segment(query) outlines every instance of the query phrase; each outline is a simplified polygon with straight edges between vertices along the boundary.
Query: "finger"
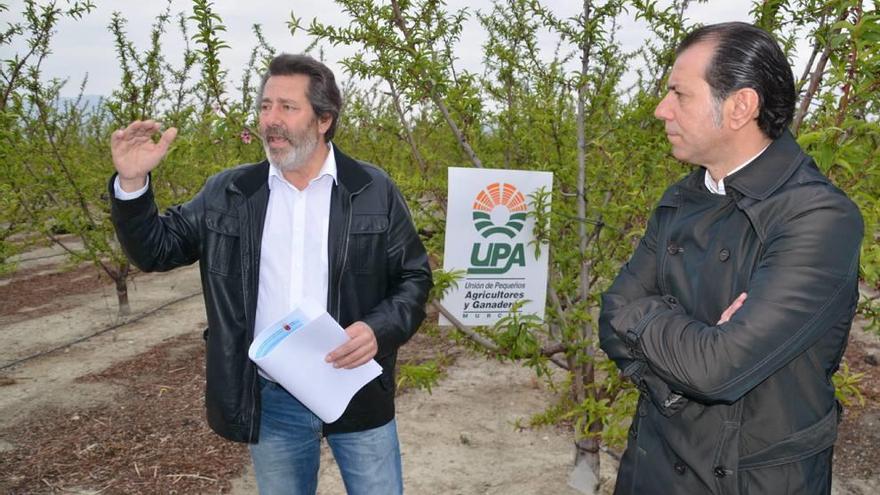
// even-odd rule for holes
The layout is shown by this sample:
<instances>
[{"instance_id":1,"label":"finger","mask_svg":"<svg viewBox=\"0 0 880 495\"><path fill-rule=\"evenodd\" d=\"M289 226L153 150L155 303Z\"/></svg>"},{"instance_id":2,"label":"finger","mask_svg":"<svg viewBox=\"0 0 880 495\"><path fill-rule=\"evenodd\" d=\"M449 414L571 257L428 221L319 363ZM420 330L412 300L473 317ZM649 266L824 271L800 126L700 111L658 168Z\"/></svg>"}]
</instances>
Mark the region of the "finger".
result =
<instances>
[{"instance_id":1,"label":"finger","mask_svg":"<svg viewBox=\"0 0 880 495\"><path fill-rule=\"evenodd\" d=\"M724 310L717 324L721 324L729 321L736 309L735 307L736 301L730 306Z\"/></svg>"},{"instance_id":2,"label":"finger","mask_svg":"<svg viewBox=\"0 0 880 495\"><path fill-rule=\"evenodd\" d=\"M329 354L326 359L336 367L345 367L350 368L364 363L374 356L377 350L376 341L366 334L361 334L338 348Z\"/></svg>"},{"instance_id":3,"label":"finger","mask_svg":"<svg viewBox=\"0 0 880 495\"><path fill-rule=\"evenodd\" d=\"M352 328L350 327L345 330L349 335L349 340L329 353L325 359L329 362L334 362L363 347L370 345L370 339L369 335L359 334L355 331L348 332Z\"/></svg>"},{"instance_id":4,"label":"finger","mask_svg":"<svg viewBox=\"0 0 880 495\"><path fill-rule=\"evenodd\" d=\"M144 139L151 139L153 135L161 130L161 125L157 122L153 120L147 120L145 121L133 121L126 129L126 133L129 137L143 140Z\"/></svg>"},{"instance_id":5,"label":"finger","mask_svg":"<svg viewBox=\"0 0 880 495\"><path fill-rule=\"evenodd\" d=\"M338 368L352 369L362 365L369 361L375 354L375 349L369 346L359 348L338 361L334 362L334 366Z\"/></svg>"},{"instance_id":6,"label":"finger","mask_svg":"<svg viewBox=\"0 0 880 495\"><path fill-rule=\"evenodd\" d=\"M145 130L144 123L140 121L133 121L123 129L119 129L113 133L111 137L119 142L124 142L139 138L146 132Z\"/></svg>"},{"instance_id":7,"label":"finger","mask_svg":"<svg viewBox=\"0 0 880 495\"><path fill-rule=\"evenodd\" d=\"M747 297L747 293L743 292L724 310L717 324L721 324L726 322L730 320L737 310L739 310L743 305Z\"/></svg>"},{"instance_id":8,"label":"finger","mask_svg":"<svg viewBox=\"0 0 880 495\"><path fill-rule=\"evenodd\" d=\"M340 367L347 369L354 369L359 367L365 364L370 361L371 357L370 355L366 355L352 363Z\"/></svg>"},{"instance_id":9,"label":"finger","mask_svg":"<svg viewBox=\"0 0 880 495\"><path fill-rule=\"evenodd\" d=\"M345 343L339 346L333 350L325 357L325 361L329 363L335 363L340 359L354 351L358 346L353 340L350 340Z\"/></svg>"},{"instance_id":10,"label":"finger","mask_svg":"<svg viewBox=\"0 0 880 495\"><path fill-rule=\"evenodd\" d=\"M154 121L147 121L135 120L129 124L129 126L125 129L126 133L132 136L150 132L154 129Z\"/></svg>"},{"instance_id":11,"label":"finger","mask_svg":"<svg viewBox=\"0 0 880 495\"><path fill-rule=\"evenodd\" d=\"M344 349L340 349L341 352L328 357L328 361L336 368L346 366L360 357L358 347L348 347Z\"/></svg>"},{"instance_id":12,"label":"finger","mask_svg":"<svg viewBox=\"0 0 880 495\"><path fill-rule=\"evenodd\" d=\"M125 130L119 129L111 133L111 149L112 151L123 144L126 136Z\"/></svg>"},{"instance_id":13,"label":"finger","mask_svg":"<svg viewBox=\"0 0 880 495\"><path fill-rule=\"evenodd\" d=\"M129 123L124 130L126 133L130 131L133 132L137 129L142 126L142 121L138 120L136 120Z\"/></svg>"},{"instance_id":14,"label":"finger","mask_svg":"<svg viewBox=\"0 0 880 495\"><path fill-rule=\"evenodd\" d=\"M371 357L371 351L367 348L360 348L338 360L333 363L335 368L340 368L351 369L366 363Z\"/></svg>"},{"instance_id":15,"label":"finger","mask_svg":"<svg viewBox=\"0 0 880 495\"><path fill-rule=\"evenodd\" d=\"M745 299L741 294L731 305L727 310L728 318L732 317L735 312L739 310L743 306Z\"/></svg>"},{"instance_id":16,"label":"finger","mask_svg":"<svg viewBox=\"0 0 880 495\"><path fill-rule=\"evenodd\" d=\"M350 336L348 337L354 338L365 333L369 329L363 322L358 321L345 328L345 332Z\"/></svg>"},{"instance_id":17,"label":"finger","mask_svg":"<svg viewBox=\"0 0 880 495\"><path fill-rule=\"evenodd\" d=\"M721 321L720 319L719 323L724 323L730 320L737 309L736 302L735 302L725 310L722 314Z\"/></svg>"},{"instance_id":18,"label":"finger","mask_svg":"<svg viewBox=\"0 0 880 495\"><path fill-rule=\"evenodd\" d=\"M170 145L176 137L178 131L176 127L171 127L162 133L159 143L163 153L167 151Z\"/></svg>"},{"instance_id":19,"label":"finger","mask_svg":"<svg viewBox=\"0 0 880 495\"><path fill-rule=\"evenodd\" d=\"M363 334L356 334L354 335L349 335L349 340L338 348L332 352L337 359L342 356L353 352L358 349L371 345L371 339L369 335Z\"/></svg>"}]
</instances>

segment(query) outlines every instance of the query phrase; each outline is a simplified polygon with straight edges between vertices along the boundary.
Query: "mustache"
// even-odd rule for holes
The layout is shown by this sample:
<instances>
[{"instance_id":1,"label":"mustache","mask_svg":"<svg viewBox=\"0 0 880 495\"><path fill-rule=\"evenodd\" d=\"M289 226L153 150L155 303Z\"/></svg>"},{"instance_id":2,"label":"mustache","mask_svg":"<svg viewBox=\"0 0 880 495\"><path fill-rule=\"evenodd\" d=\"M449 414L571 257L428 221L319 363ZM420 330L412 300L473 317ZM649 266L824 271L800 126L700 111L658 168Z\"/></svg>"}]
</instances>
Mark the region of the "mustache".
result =
<instances>
[{"instance_id":1,"label":"mustache","mask_svg":"<svg viewBox=\"0 0 880 495\"><path fill-rule=\"evenodd\" d=\"M263 135L264 139L272 137L273 138L283 138L289 141L292 141L292 135L283 126L277 125L274 125L267 127Z\"/></svg>"}]
</instances>

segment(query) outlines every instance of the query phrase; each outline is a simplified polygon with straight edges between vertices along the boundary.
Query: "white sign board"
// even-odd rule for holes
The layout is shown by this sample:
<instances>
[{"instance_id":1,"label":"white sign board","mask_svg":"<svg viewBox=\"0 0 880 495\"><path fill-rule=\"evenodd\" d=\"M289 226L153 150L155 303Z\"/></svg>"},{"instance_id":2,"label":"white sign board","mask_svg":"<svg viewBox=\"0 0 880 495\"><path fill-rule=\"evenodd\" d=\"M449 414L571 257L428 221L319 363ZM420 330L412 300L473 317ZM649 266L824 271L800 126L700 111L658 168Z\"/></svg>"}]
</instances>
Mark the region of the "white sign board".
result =
<instances>
[{"instance_id":1,"label":"white sign board","mask_svg":"<svg viewBox=\"0 0 880 495\"><path fill-rule=\"evenodd\" d=\"M529 195L542 188L549 193L552 188L552 173L514 170L463 168L448 168L448 200L444 260L444 271L459 270L466 272L456 288L448 290L441 303L456 318L466 326L491 325L508 314L511 307L518 301L529 300L521 309L522 313L544 317L548 267L547 248L542 249L539 257L535 257L533 230L534 218L526 214L533 209ZM449 321L441 315L439 324L448 325Z\"/></svg>"}]
</instances>

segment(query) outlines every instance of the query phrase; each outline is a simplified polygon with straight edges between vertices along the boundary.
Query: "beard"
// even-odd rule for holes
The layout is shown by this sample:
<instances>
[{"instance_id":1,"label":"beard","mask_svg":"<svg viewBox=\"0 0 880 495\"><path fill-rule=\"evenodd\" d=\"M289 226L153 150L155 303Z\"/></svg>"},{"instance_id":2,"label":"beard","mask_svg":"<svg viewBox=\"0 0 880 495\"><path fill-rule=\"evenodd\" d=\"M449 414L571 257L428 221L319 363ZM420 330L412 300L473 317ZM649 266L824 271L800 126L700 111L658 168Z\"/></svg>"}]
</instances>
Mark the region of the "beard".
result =
<instances>
[{"instance_id":1,"label":"beard","mask_svg":"<svg viewBox=\"0 0 880 495\"><path fill-rule=\"evenodd\" d=\"M318 145L317 121L313 120L308 127L299 132L290 132L284 126L278 125L269 126L265 129L261 138L266 155L270 163L283 171L294 171L304 167ZM291 146L285 150L271 148L268 143L269 137L285 139Z\"/></svg>"}]
</instances>

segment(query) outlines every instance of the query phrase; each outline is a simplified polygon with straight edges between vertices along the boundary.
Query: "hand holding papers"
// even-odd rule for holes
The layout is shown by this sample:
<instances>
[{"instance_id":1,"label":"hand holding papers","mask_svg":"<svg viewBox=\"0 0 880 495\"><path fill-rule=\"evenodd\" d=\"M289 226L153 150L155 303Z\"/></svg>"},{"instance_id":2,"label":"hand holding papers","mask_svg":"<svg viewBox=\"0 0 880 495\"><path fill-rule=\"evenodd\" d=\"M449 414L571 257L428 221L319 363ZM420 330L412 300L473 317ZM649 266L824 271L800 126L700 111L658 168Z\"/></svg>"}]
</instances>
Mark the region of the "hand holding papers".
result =
<instances>
[{"instance_id":1,"label":"hand holding papers","mask_svg":"<svg viewBox=\"0 0 880 495\"><path fill-rule=\"evenodd\" d=\"M378 348L378 344L375 336L371 328L365 322L358 321L344 329L350 340L330 353L325 359L334 365L334 367L352 369L370 361L376 355Z\"/></svg>"},{"instance_id":2,"label":"hand holding papers","mask_svg":"<svg viewBox=\"0 0 880 495\"><path fill-rule=\"evenodd\" d=\"M348 336L335 320L312 301L306 301L280 321L259 333L250 347L249 356L265 374L271 377L326 423L333 422L341 416L354 394L367 383L381 374L381 368L373 359L354 369L336 368L325 360L326 355L349 340Z\"/></svg>"}]
</instances>

